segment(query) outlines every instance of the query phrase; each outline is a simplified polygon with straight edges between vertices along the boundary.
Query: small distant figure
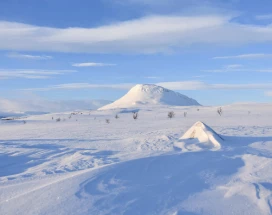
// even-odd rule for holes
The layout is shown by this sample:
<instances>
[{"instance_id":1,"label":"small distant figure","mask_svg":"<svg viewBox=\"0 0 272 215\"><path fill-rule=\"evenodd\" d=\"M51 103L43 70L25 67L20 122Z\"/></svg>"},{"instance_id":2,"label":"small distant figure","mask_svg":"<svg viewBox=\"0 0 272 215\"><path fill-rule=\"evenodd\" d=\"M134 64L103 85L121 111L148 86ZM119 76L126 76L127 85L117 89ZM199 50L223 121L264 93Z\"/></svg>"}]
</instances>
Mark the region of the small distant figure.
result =
<instances>
[{"instance_id":1,"label":"small distant figure","mask_svg":"<svg viewBox=\"0 0 272 215\"><path fill-rule=\"evenodd\" d=\"M184 112L184 117L187 117L187 112Z\"/></svg>"},{"instance_id":2,"label":"small distant figure","mask_svg":"<svg viewBox=\"0 0 272 215\"><path fill-rule=\"evenodd\" d=\"M219 107L217 110L217 112L221 117L223 113L222 107Z\"/></svg>"},{"instance_id":3,"label":"small distant figure","mask_svg":"<svg viewBox=\"0 0 272 215\"><path fill-rule=\"evenodd\" d=\"M119 117L117 113L115 116L115 119L119 119Z\"/></svg>"},{"instance_id":4,"label":"small distant figure","mask_svg":"<svg viewBox=\"0 0 272 215\"><path fill-rule=\"evenodd\" d=\"M136 120L138 119L138 112L134 112L133 115L133 119Z\"/></svg>"},{"instance_id":5,"label":"small distant figure","mask_svg":"<svg viewBox=\"0 0 272 215\"><path fill-rule=\"evenodd\" d=\"M174 118L175 114L174 111L172 111L168 112L168 115L167 115L169 119L170 119Z\"/></svg>"},{"instance_id":6,"label":"small distant figure","mask_svg":"<svg viewBox=\"0 0 272 215\"><path fill-rule=\"evenodd\" d=\"M52 117L52 120L54 120L54 117Z\"/></svg>"},{"instance_id":7,"label":"small distant figure","mask_svg":"<svg viewBox=\"0 0 272 215\"><path fill-rule=\"evenodd\" d=\"M248 115L252 114L250 113L252 112L248 111Z\"/></svg>"},{"instance_id":8,"label":"small distant figure","mask_svg":"<svg viewBox=\"0 0 272 215\"><path fill-rule=\"evenodd\" d=\"M110 123L110 119L107 119L105 120L108 125Z\"/></svg>"}]
</instances>

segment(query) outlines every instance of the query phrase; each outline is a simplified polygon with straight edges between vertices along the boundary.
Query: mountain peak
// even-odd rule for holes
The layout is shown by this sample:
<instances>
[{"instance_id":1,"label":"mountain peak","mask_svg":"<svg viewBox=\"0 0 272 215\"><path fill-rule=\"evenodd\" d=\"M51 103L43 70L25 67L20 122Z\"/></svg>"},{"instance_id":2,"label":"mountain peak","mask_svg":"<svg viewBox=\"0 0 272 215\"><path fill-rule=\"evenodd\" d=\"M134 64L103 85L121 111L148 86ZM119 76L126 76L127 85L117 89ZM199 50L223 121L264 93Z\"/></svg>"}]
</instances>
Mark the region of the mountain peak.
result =
<instances>
[{"instance_id":1,"label":"mountain peak","mask_svg":"<svg viewBox=\"0 0 272 215\"><path fill-rule=\"evenodd\" d=\"M152 84L137 84L129 90L129 92L121 98L111 104L105 106L101 108L101 110L106 109L127 108L136 106L147 105L162 105L183 106L187 106L200 105L197 101L193 99L174 91Z\"/></svg>"},{"instance_id":2,"label":"mountain peak","mask_svg":"<svg viewBox=\"0 0 272 215\"><path fill-rule=\"evenodd\" d=\"M163 87L152 84L139 84L135 85L133 88L132 87L130 91L140 91L148 93L158 93L169 92L170 90L163 88Z\"/></svg>"}]
</instances>

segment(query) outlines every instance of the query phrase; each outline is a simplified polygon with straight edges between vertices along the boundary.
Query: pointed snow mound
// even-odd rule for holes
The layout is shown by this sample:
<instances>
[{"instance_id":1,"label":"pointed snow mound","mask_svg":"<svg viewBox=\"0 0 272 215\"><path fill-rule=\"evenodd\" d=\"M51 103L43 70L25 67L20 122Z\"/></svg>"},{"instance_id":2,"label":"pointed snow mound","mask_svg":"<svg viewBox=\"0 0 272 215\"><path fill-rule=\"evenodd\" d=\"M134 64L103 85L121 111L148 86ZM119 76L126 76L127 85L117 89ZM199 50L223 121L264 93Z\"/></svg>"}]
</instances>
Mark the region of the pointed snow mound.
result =
<instances>
[{"instance_id":1,"label":"pointed snow mound","mask_svg":"<svg viewBox=\"0 0 272 215\"><path fill-rule=\"evenodd\" d=\"M187 106L200 105L197 101L179 93L172 91L156 85L148 84L139 84L135 86L128 92L128 93L121 98L112 103L101 108L99 109L102 110L111 109L124 108L128 108L136 106L147 105L164 105L183 106Z\"/></svg>"},{"instance_id":2,"label":"pointed snow mound","mask_svg":"<svg viewBox=\"0 0 272 215\"><path fill-rule=\"evenodd\" d=\"M175 142L175 147L178 148L182 149L182 151L191 151L210 150L215 151L220 149L221 147L221 142L224 141L222 137L218 134L211 128L202 122L199 121L194 124L180 139L176 144Z\"/></svg>"}]
</instances>

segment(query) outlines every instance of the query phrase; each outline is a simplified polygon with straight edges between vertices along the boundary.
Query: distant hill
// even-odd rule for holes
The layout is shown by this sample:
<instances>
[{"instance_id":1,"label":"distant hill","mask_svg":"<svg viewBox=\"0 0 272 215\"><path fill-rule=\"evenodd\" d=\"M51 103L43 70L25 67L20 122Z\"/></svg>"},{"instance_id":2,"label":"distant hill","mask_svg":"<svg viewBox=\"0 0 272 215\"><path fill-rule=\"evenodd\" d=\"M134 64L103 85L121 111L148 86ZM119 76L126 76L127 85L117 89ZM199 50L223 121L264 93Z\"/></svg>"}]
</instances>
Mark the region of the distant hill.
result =
<instances>
[{"instance_id":1,"label":"distant hill","mask_svg":"<svg viewBox=\"0 0 272 215\"><path fill-rule=\"evenodd\" d=\"M135 86L128 92L128 93L121 98L112 103L101 108L99 110L113 109L120 108L127 108L136 106L147 105L161 105L184 106L196 106L200 105L197 101L184 95L162 87L160 86L155 85L151 84L139 84Z\"/></svg>"}]
</instances>

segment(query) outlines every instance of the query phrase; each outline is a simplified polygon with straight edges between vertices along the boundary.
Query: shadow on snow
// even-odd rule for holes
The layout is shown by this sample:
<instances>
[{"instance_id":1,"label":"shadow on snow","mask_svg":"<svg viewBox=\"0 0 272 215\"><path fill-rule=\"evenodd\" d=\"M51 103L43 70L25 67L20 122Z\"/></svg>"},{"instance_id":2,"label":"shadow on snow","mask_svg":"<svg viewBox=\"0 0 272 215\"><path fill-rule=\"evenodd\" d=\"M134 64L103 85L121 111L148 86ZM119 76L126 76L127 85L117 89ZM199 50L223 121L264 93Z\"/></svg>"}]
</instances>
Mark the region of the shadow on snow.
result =
<instances>
[{"instance_id":1,"label":"shadow on snow","mask_svg":"<svg viewBox=\"0 0 272 215\"><path fill-rule=\"evenodd\" d=\"M107 150L109 151L98 151L93 148L71 148L64 145L53 144L56 143L60 143L72 141L76 143L84 141L95 141L93 140L67 139L22 139L20 140L0 140L0 146L7 148L11 147L13 149L13 152L5 153L0 153L0 177L9 176L9 180L13 179L12 175L20 174L26 171L30 168L42 164L52 158L62 157L69 156L73 156L73 154L78 152L83 155L88 157L88 156L92 159L99 159L106 163L117 162L120 160L111 156L115 155L118 152ZM31 149L31 151L27 151L24 153L18 153L23 149ZM77 171L76 170L68 170L71 171Z\"/></svg>"},{"instance_id":2,"label":"shadow on snow","mask_svg":"<svg viewBox=\"0 0 272 215\"><path fill-rule=\"evenodd\" d=\"M165 214L169 212L164 210L178 208L178 214L193 214L182 210L179 205L191 195L213 187L218 179L222 182L227 180L232 175L237 173L238 169L244 166L243 160L238 155L248 153L246 147L251 143L258 141L272 141L272 137L264 137L259 138L255 137L225 137L227 141L232 141L228 146L236 148L238 150L215 151L217 152L205 151L193 153L182 153L153 157L139 159L117 164L111 167L106 167L94 177L81 184L80 189L75 195L79 198L91 198L95 200L93 205L88 213L93 214L103 211L107 214ZM229 144L225 141L224 146Z\"/></svg>"}]
</instances>

